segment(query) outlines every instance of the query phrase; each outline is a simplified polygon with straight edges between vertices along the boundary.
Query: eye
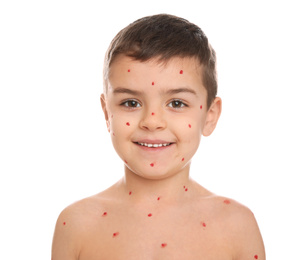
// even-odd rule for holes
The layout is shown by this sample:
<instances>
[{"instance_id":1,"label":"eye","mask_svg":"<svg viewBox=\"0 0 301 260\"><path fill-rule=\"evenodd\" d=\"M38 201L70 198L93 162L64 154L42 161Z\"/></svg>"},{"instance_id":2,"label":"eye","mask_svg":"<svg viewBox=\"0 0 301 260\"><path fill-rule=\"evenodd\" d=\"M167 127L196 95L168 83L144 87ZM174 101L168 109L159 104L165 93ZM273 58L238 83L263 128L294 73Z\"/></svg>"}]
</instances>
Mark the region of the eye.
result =
<instances>
[{"instance_id":1,"label":"eye","mask_svg":"<svg viewBox=\"0 0 301 260\"><path fill-rule=\"evenodd\" d=\"M124 101L124 102L120 104L123 106L131 108L141 107L140 103L134 100L126 100L128 101Z\"/></svg>"},{"instance_id":2,"label":"eye","mask_svg":"<svg viewBox=\"0 0 301 260\"><path fill-rule=\"evenodd\" d=\"M169 107L176 108L180 108L187 107L187 105L180 100L175 100L171 101L168 105Z\"/></svg>"}]
</instances>

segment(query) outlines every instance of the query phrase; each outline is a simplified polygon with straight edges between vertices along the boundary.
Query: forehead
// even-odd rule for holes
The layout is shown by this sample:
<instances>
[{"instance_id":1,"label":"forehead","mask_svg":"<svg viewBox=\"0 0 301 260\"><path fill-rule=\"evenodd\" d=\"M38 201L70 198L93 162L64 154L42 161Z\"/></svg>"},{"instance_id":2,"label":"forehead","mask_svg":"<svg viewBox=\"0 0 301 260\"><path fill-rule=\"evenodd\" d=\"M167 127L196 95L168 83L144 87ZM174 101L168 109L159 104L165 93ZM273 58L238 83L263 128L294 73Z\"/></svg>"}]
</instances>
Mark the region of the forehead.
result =
<instances>
[{"instance_id":1,"label":"forehead","mask_svg":"<svg viewBox=\"0 0 301 260\"><path fill-rule=\"evenodd\" d=\"M142 88L152 86L156 89L160 88L177 87L182 87L187 86L198 89L205 89L203 85L202 74L203 69L198 60L194 58L182 58L176 57L172 58L166 62L163 62L158 59L153 59L143 62L131 58L127 56L121 55L115 59L110 68L108 78L108 88L121 87L137 87Z\"/></svg>"}]
</instances>

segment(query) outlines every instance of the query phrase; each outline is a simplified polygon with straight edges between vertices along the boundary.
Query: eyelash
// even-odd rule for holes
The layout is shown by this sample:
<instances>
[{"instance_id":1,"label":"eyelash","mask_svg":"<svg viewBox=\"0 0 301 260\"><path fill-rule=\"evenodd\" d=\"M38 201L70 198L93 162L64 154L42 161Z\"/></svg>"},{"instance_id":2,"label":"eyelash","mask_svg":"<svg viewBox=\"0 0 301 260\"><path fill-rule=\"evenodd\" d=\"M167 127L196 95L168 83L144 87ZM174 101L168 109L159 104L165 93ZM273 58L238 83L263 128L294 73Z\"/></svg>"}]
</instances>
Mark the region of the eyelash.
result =
<instances>
[{"instance_id":1,"label":"eyelash","mask_svg":"<svg viewBox=\"0 0 301 260\"><path fill-rule=\"evenodd\" d=\"M181 100L177 99L175 99L171 101L166 105L169 107L176 109L181 109L185 107L188 107L188 105ZM139 107L141 107L141 105L138 101L131 99L129 100L127 100L121 103L120 105L132 109ZM181 105L179 106L181 107L174 107L173 105L174 103L174 106L176 102L179 103L175 105ZM131 106L132 105L134 106Z\"/></svg>"}]
</instances>

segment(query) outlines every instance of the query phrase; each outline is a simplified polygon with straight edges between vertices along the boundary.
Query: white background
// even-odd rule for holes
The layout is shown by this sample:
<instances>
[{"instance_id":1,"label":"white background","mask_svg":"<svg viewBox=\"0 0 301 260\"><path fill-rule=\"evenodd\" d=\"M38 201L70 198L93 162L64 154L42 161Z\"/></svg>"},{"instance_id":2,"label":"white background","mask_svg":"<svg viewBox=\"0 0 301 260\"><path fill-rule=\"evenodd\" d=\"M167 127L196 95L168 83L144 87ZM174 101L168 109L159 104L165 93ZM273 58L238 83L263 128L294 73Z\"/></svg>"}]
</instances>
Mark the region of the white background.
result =
<instances>
[{"instance_id":1,"label":"white background","mask_svg":"<svg viewBox=\"0 0 301 260\"><path fill-rule=\"evenodd\" d=\"M119 30L140 17L165 12L183 17L200 26L206 33L218 56L219 94L223 100L223 112L217 128L211 137L202 139L200 148L193 161L191 176L201 184L215 193L231 197L248 206L255 213L265 242L267 259L301 259L300 244L301 221L300 198L300 131L300 60L301 56L300 11L296 1L162 1L65 1L14 1L0 2L0 174L0 213L1 259L50 259L51 242L56 219L62 209L74 201L94 194L110 186L122 176L123 165L111 146L99 100L102 89L102 64L105 52L111 40Z\"/></svg>"}]
</instances>

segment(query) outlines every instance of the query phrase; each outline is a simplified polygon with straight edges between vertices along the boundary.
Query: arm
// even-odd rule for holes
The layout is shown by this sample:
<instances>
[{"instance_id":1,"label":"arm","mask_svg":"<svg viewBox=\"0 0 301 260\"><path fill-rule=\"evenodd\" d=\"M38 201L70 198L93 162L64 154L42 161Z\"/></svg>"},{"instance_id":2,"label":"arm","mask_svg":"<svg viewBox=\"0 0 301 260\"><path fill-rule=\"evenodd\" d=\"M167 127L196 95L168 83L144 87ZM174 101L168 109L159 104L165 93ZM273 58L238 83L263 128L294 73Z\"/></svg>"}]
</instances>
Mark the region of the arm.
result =
<instances>
[{"instance_id":1,"label":"arm","mask_svg":"<svg viewBox=\"0 0 301 260\"><path fill-rule=\"evenodd\" d=\"M258 226L254 216L250 210L246 208L242 208L239 213L236 220L236 226L234 234L235 236L235 242L237 250L235 260L248 260L246 259L254 260L258 259L259 260L264 260L266 259L265 255L265 251L262 237Z\"/></svg>"},{"instance_id":2,"label":"arm","mask_svg":"<svg viewBox=\"0 0 301 260\"><path fill-rule=\"evenodd\" d=\"M58 218L55 229L52 246L52 260L77 260L79 256L79 250L80 246L79 241L80 236L78 230L75 219L72 209L68 208L62 212Z\"/></svg>"}]
</instances>

